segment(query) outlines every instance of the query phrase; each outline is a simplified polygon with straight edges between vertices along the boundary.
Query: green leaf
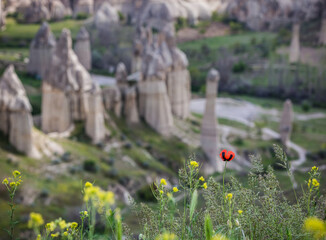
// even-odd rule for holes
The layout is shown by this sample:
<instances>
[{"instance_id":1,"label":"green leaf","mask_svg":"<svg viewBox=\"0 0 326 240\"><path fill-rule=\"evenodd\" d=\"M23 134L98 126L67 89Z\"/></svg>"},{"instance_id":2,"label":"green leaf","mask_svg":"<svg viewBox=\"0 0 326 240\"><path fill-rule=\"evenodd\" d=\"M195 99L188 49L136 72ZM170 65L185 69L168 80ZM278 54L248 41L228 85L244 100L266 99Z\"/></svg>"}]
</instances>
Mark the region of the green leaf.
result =
<instances>
[{"instance_id":1,"label":"green leaf","mask_svg":"<svg viewBox=\"0 0 326 240\"><path fill-rule=\"evenodd\" d=\"M205 232L206 240L211 240L212 238L213 233L213 229L211 219L209 214L206 214L205 219Z\"/></svg>"},{"instance_id":2,"label":"green leaf","mask_svg":"<svg viewBox=\"0 0 326 240\"><path fill-rule=\"evenodd\" d=\"M198 199L198 194L197 190L195 190L192 195L192 197L190 205L190 221L191 221L193 217L193 213L194 214Z\"/></svg>"}]
</instances>

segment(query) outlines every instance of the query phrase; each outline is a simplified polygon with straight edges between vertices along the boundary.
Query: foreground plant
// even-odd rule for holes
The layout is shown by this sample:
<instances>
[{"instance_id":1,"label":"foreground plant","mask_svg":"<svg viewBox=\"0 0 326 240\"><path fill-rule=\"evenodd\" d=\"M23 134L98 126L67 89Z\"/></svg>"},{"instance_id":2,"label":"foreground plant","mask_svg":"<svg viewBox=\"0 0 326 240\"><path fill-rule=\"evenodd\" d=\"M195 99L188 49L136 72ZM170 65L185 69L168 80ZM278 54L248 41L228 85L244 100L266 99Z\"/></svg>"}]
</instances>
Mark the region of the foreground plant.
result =
<instances>
[{"instance_id":1,"label":"foreground plant","mask_svg":"<svg viewBox=\"0 0 326 240\"><path fill-rule=\"evenodd\" d=\"M15 225L19 222L14 220L15 207L14 198L17 190L22 181L21 173L17 170L16 170L12 172L12 177L5 178L2 182L2 184L4 184L9 194L10 199L10 203L9 201L8 204L10 207L10 212L9 210L10 218L10 223L9 221L10 226L9 230L6 230L10 238L10 239L14 239L14 231Z\"/></svg>"}]
</instances>

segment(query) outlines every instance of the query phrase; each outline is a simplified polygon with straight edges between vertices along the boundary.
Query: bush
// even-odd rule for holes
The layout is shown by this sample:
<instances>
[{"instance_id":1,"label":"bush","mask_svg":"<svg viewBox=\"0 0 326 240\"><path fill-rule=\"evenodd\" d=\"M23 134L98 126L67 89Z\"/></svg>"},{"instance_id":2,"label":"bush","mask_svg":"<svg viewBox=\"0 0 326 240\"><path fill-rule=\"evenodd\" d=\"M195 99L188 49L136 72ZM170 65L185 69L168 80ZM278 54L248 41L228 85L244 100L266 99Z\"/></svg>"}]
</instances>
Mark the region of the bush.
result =
<instances>
[{"instance_id":1,"label":"bush","mask_svg":"<svg viewBox=\"0 0 326 240\"><path fill-rule=\"evenodd\" d=\"M94 173L98 172L98 167L95 161L93 160L85 160L83 164L83 169L88 172Z\"/></svg>"},{"instance_id":2,"label":"bush","mask_svg":"<svg viewBox=\"0 0 326 240\"><path fill-rule=\"evenodd\" d=\"M243 73L247 68L247 66L244 62L240 61L238 62L237 63L233 65L232 72L235 73Z\"/></svg>"},{"instance_id":3,"label":"bush","mask_svg":"<svg viewBox=\"0 0 326 240\"><path fill-rule=\"evenodd\" d=\"M177 32L182 29L187 27L188 25L186 18L180 17L178 17L175 24L175 28Z\"/></svg>"},{"instance_id":4,"label":"bush","mask_svg":"<svg viewBox=\"0 0 326 240\"><path fill-rule=\"evenodd\" d=\"M312 106L311 102L309 100L305 100L301 103L301 107L304 112L309 112Z\"/></svg>"},{"instance_id":5,"label":"bush","mask_svg":"<svg viewBox=\"0 0 326 240\"><path fill-rule=\"evenodd\" d=\"M121 11L118 11L119 19L122 23L125 19L125 17Z\"/></svg>"},{"instance_id":6,"label":"bush","mask_svg":"<svg viewBox=\"0 0 326 240\"><path fill-rule=\"evenodd\" d=\"M229 24L231 32L232 33L239 33L243 31L244 30L242 24L235 22L230 22Z\"/></svg>"},{"instance_id":7,"label":"bush","mask_svg":"<svg viewBox=\"0 0 326 240\"><path fill-rule=\"evenodd\" d=\"M79 13L76 15L76 19L79 20L84 20L90 17L90 15L86 13Z\"/></svg>"}]
</instances>

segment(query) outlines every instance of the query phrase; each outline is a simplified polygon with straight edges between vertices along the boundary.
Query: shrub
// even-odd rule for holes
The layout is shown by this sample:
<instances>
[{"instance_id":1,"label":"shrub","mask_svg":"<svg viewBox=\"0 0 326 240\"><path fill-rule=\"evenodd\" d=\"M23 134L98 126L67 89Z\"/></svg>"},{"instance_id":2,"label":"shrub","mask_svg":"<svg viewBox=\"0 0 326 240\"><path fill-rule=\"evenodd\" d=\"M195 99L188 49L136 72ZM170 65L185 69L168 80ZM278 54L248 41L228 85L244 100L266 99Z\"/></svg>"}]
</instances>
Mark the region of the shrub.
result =
<instances>
[{"instance_id":1,"label":"shrub","mask_svg":"<svg viewBox=\"0 0 326 240\"><path fill-rule=\"evenodd\" d=\"M85 160L83 164L83 168L85 171L94 173L98 172L98 167L95 161L93 160Z\"/></svg>"},{"instance_id":2,"label":"shrub","mask_svg":"<svg viewBox=\"0 0 326 240\"><path fill-rule=\"evenodd\" d=\"M121 11L118 11L119 19L122 23L125 19L125 17Z\"/></svg>"},{"instance_id":3,"label":"shrub","mask_svg":"<svg viewBox=\"0 0 326 240\"><path fill-rule=\"evenodd\" d=\"M238 62L237 63L233 65L232 72L235 73L243 73L247 68L247 66L244 62L240 61Z\"/></svg>"},{"instance_id":4,"label":"shrub","mask_svg":"<svg viewBox=\"0 0 326 240\"><path fill-rule=\"evenodd\" d=\"M243 31L243 27L242 24L235 22L234 23L233 21L229 23L230 29L232 34L233 33L241 33L239 32Z\"/></svg>"},{"instance_id":5,"label":"shrub","mask_svg":"<svg viewBox=\"0 0 326 240\"><path fill-rule=\"evenodd\" d=\"M175 24L175 28L177 32L182 29L187 27L188 26L186 18L180 17L178 17Z\"/></svg>"},{"instance_id":6,"label":"shrub","mask_svg":"<svg viewBox=\"0 0 326 240\"><path fill-rule=\"evenodd\" d=\"M85 13L79 13L76 15L76 19L79 20L84 20L88 18L89 18L89 14Z\"/></svg>"},{"instance_id":7,"label":"shrub","mask_svg":"<svg viewBox=\"0 0 326 240\"><path fill-rule=\"evenodd\" d=\"M309 112L312 106L311 102L309 100L305 100L301 103L301 107L304 112Z\"/></svg>"}]
</instances>

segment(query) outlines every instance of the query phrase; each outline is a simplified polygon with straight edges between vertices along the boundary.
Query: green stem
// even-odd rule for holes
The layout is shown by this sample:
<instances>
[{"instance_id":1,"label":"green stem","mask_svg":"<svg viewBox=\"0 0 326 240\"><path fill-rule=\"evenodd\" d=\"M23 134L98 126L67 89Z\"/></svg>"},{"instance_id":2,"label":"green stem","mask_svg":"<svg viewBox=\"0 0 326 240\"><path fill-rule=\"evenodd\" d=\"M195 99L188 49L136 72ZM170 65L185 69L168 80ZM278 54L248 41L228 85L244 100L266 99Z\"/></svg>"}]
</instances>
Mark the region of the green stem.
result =
<instances>
[{"instance_id":1,"label":"green stem","mask_svg":"<svg viewBox=\"0 0 326 240\"><path fill-rule=\"evenodd\" d=\"M14 203L13 198L14 200L14 195L11 196L11 200L10 209L11 207L10 216L10 232L11 240L14 240L14 221L13 221L15 206L14 208Z\"/></svg>"},{"instance_id":2,"label":"green stem","mask_svg":"<svg viewBox=\"0 0 326 240\"><path fill-rule=\"evenodd\" d=\"M224 197L225 193L224 188L225 190L224 185L224 179L226 170L227 162L226 160L225 162L225 166L223 172L223 199L225 196Z\"/></svg>"}]
</instances>

